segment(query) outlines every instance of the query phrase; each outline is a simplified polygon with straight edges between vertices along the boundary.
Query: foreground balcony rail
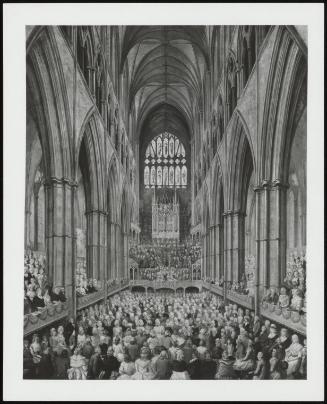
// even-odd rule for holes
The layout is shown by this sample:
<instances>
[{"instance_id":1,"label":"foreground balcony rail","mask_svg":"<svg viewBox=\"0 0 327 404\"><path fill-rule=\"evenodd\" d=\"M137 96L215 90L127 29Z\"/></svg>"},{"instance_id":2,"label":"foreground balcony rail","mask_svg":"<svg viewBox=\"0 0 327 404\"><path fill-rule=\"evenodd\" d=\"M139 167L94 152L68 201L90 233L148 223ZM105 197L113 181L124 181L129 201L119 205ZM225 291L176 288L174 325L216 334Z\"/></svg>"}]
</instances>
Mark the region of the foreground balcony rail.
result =
<instances>
[{"instance_id":1,"label":"foreground balcony rail","mask_svg":"<svg viewBox=\"0 0 327 404\"><path fill-rule=\"evenodd\" d=\"M254 297L252 296L247 295L235 292L235 291L228 290L227 293L227 299L235 303L245 307L251 310L254 310Z\"/></svg>"},{"instance_id":2,"label":"foreground balcony rail","mask_svg":"<svg viewBox=\"0 0 327 404\"><path fill-rule=\"evenodd\" d=\"M77 299L77 310L80 310L87 307L97 303L105 299L105 290L101 283L101 288L95 292L82 296L78 296ZM129 280L127 279L123 279L125 280L120 280L112 282L107 285L107 295L109 296L118 292L128 287L129 285Z\"/></svg>"},{"instance_id":3,"label":"foreground balcony rail","mask_svg":"<svg viewBox=\"0 0 327 404\"><path fill-rule=\"evenodd\" d=\"M87 294L83 296L78 296L77 299L77 310L80 310L86 307L94 304L104 299L105 295L103 286L102 288L93 293Z\"/></svg>"},{"instance_id":4,"label":"foreground balcony rail","mask_svg":"<svg viewBox=\"0 0 327 404\"><path fill-rule=\"evenodd\" d=\"M68 309L69 305L67 301L65 302L56 302L35 312L25 315L24 316L24 336L34 332L38 330L64 318L68 315Z\"/></svg>"},{"instance_id":5,"label":"foreground balcony rail","mask_svg":"<svg viewBox=\"0 0 327 404\"><path fill-rule=\"evenodd\" d=\"M129 284L129 279L123 279L121 280L115 281L114 283L110 284L108 284L107 289L108 296L109 296L118 292L126 288L128 288Z\"/></svg>"},{"instance_id":6,"label":"foreground balcony rail","mask_svg":"<svg viewBox=\"0 0 327 404\"><path fill-rule=\"evenodd\" d=\"M286 309L282 309L276 305L268 303L263 303L260 308L260 314L264 317L268 319L273 322L276 322L301 334L306 336L306 314L301 314L297 311L293 311L287 308Z\"/></svg>"},{"instance_id":7,"label":"foreground balcony rail","mask_svg":"<svg viewBox=\"0 0 327 404\"><path fill-rule=\"evenodd\" d=\"M220 286L215 284L212 284L208 282L203 281L203 287L208 290L212 292L217 294L222 297L224 296L224 292L223 287Z\"/></svg>"}]
</instances>

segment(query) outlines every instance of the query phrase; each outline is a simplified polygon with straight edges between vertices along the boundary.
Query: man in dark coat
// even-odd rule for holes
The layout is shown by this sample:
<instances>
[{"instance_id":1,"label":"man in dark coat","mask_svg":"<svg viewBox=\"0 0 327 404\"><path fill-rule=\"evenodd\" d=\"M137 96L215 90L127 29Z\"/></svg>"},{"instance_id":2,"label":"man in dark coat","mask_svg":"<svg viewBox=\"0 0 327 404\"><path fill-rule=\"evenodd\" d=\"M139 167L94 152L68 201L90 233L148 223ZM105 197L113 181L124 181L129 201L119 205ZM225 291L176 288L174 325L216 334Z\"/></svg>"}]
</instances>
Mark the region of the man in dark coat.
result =
<instances>
[{"instance_id":1,"label":"man in dark coat","mask_svg":"<svg viewBox=\"0 0 327 404\"><path fill-rule=\"evenodd\" d=\"M24 340L23 359L23 378L26 379L31 379L35 377L33 358L30 350L29 343L27 339Z\"/></svg>"},{"instance_id":2,"label":"man in dark coat","mask_svg":"<svg viewBox=\"0 0 327 404\"><path fill-rule=\"evenodd\" d=\"M188 338L185 343L183 349L184 359L187 364L191 361L193 354L193 349L192 342L190 338Z\"/></svg>"},{"instance_id":3,"label":"man in dark coat","mask_svg":"<svg viewBox=\"0 0 327 404\"><path fill-rule=\"evenodd\" d=\"M43 352L43 354L39 364L39 370L38 375L39 373L39 379L51 379L54 375L54 369L52 361L52 359L49 352L49 348L46 348Z\"/></svg>"},{"instance_id":4,"label":"man in dark coat","mask_svg":"<svg viewBox=\"0 0 327 404\"><path fill-rule=\"evenodd\" d=\"M187 369L191 379L196 380L200 380L201 378L201 361L198 357L198 355L196 351L193 353L193 357L189 363L187 367Z\"/></svg>"},{"instance_id":5,"label":"man in dark coat","mask_svg":"<svg viewBox=\"0 0 327 404\"><path fill-rule=\"evenodd\" d=\"M130 342L127 347L127 350L130 357L133 362L138 358L139 354L139 348L136 342L135 338L134 338L130 340Z\"/></svg>"},{"instance_id":6,"label":"man in dark coat","mask_svg":"<svg viewBox=\"0 0 327 404\"><path fill-rule=\"evenodd\" d=\"M217 365L216 361L212 359L209 352L208 351L205 353L205 357L202 361L201 359L200 368L200 372L201 376L200 378L204 380L213 380L215 376L217 369Z\"/></svg>"},{"instance_id":7,"label":"man in dark coat","mask_svg":"<svg viewBox=\"0 0 327 404\"><path fill-rule=\"evenodd\" d=\"M98 366L97 366L99 355L100 357L100 348L96 346L94 354L91 356L89 361L88 366L87 378L92 380L97 378L98 374Z\"/></svg>"}]
</instances>

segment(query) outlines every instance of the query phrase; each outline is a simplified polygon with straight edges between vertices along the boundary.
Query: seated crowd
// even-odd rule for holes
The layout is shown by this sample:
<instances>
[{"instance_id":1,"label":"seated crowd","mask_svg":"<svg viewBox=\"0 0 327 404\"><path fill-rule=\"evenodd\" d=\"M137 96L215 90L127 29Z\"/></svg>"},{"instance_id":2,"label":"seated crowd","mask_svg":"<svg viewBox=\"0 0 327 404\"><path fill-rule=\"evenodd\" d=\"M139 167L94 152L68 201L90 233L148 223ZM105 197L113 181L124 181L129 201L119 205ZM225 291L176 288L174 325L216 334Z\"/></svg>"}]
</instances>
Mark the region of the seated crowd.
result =
<instances>
[{"instance_id":1,"label":"seated crowd","mask_svg":"<svg viewBox=\"0 0 327 404\"><path fill-rule=\"evenodd\" d=\"M248 309L243 309L232 304L224 305L221 298L207 292L185 294L185 297L158 293L149 294L139 293L132 293L128 291L117 294L109 298L105 304L95 305L79 312L75 322L73 319L56 329L33 335L32 340L24 339L24 378L91 379L130 379L139 380L162 379L295 379L306 378L306 339L301 340L297 334L291 335L286 328L278 329L276 325L267 320L261 319Z\"/></svg>"},{"instance_id":2,"label":"seated crowd","mask_svg":"<svg viewBox=\"0 0 327 404\"><path fill-rule=\"evenodd\" d=\"M287 309L301 313L301 314L306 313L306 262L304 254L300 254L292 253L289 258L287 266L287 271L282 286L278 289L273 287L267 288L262 299L262 303L268 303L276 305L282 309Z\"/></svg>"},{"instance_id":3,"label":"seated crowd","mask_svg":"<svg viewBox=\"0 0 327 404\"><path fill-rule=\"evenodd\" d=\"M102 288L101 287L100 282L96 279L88 278L87 275L86 263L84 262L80 262L77 264L76 275L76 292L77 296L84 296L88 294L93 293L97 291Z\"/></svg>"},{"instance_id":4,"label":"seated crowd","mask_svg":"<svg viewBox=\"0 0 327 404\"><path fill-rule=\"evenodd\" d=\"M181 269L191 267L201 256L201 246L197 244L187 243L180 244L158 245L135 245L130 248L129 255L138 265L139 268L156 268L159 266L169 266Z\"/></svg>"},{"instance_id":5,"label":"seated crowd","mask_svg":"<svg viewBox=\"0 0 327 404\"><path fill-rule=\"evenodd\" d=\"M57 287L53 289L49 283L45 272L45 258L33 252L27 252L24 257L24 315L36 312L52 304L60 301L62 302L66 300L63 288Z\"/></svg>"},{"instance_id":6,"label":"seated crowd","mask_svg":"<svg viewBox=\"0 0 327 404\"><path fill-rule=\"evenodd\" d=\"M142 280L146 280L162 282L171 282L187 280L192 281L192 268L179 268L169 267L171 268L159 266L155 268L139 268L139 274L138 278ZM193 275L193 279L197 279L198 272L194 271Z\"/></svg>"}]
</instances>

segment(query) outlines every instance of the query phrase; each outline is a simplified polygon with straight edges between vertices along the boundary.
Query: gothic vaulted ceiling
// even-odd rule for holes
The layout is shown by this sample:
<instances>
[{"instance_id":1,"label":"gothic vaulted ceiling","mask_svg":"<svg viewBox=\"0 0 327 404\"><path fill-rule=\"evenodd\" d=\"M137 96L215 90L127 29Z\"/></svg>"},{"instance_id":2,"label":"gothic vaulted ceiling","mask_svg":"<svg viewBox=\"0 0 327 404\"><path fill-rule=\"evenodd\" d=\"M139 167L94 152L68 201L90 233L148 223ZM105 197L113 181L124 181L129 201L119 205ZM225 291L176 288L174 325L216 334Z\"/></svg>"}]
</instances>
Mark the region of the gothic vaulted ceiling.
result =
<instances>
[{"instance_id":1,"label":"gothic vaulted ceiling","mask_svg":"<svg viewBox=\"0 0 327 404\"><path fill-rule=\"evenodd\" d=\"M121 68L126 70L129 78L129 107L131 111L134 107L138 134L142 138L141 142L165 130L169 131L181 137L188 138L191 134L195 108L198 99L201 94L201 88L204 74L208 66L208 47L205 27L199 26L190 27L186 26L129 26L125 28L122 40Z\"/></svg>"}]
</instances>

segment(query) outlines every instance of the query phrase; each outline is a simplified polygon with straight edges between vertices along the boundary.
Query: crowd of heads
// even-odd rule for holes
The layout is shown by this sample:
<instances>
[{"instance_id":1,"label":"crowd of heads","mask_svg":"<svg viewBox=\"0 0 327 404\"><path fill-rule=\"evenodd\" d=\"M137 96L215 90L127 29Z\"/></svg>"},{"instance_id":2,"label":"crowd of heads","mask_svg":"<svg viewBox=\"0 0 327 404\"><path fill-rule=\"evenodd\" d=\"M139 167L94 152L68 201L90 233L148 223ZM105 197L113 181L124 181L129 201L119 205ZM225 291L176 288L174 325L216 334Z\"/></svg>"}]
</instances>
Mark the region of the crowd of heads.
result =
<instances>
[{"instance_id":1,"label":"crowd of heads","mask_svg":"<svg viewBox=\"0 0 327 404\"><path fill-rule=\"evenodd\" d=\"M288 260L287 266L286 275L280 288L267 288L262 299L262 303L268 303L276 305L283 309L288 309L302 313L306 313L306 261L304 253L299 254L297 253L291 253Z\"/></svg>"},{"instance_id":2,"label":"crowd of heads","mask_svg":"<svg viewBox=\"0 0 327 404\"><path fill-rule=\"evenodd\" d=\"M24 256L24 315L36 312L41 310L45 307L57 302L66 300L63 288L58 287L52 288L48 281L46 273L46 262L45 257L34 252L27 252Z\"/></svg>"},{"instance_id":3,"label":"crowd of heads","mask_svg":"<svg viewBox=\"0 0 327 404\"><path fill-rule=\"evenodd\" d=\"M136 278L143 280L155 281L162 282L171 282L188 280L188 281L201 279L201 273L198 269L193 267L189 268L185 268L165 267L160 266L155 268L140 268L136 274Z\"/></svg>"},{"instance_id":4,"label":"crowd of heads","mask_svg":"<svg viewBox=\"0 0 327 404\"><path fill-rule=\"evenodd\" d=\"M86 263L84 262L78 262L77 264L76 275L76 292L77 296L84 296L88 294L93 293L101 289L101 283L96 279L87 276L87 272Z\"/></svg>"},{"instance_id":5,"label":"crowd of heads","mask_svg":"<svg viewBox=\"0 0 327 404\"><path fill-rule=\"evenodd\" d=\"M177 244L173 243L168 245L135 245L130 248L129 255L138 265L139 268L156 268L160 266L179 268L179 269L190 268L201 256L201 248L200 244L186 243Z\"/></svg>"},{"instance_id":6,"label":"crowd of heads","mask_svg":"<svg viewBox=\"0 0 327 404\"><path fill-rule=\"evenodd\" d=\"M222 299L208 292L192 293L183 296L158 293L148 294L125 291L108 298L106 303L87 308L79 312L74 322L73 318L63 326L44 332L42 336L34 335L31 341L24 339L24 378L100 379L134 379L138 380L151 379L291 379L306 378L306 340L291 332L255 315L252 311L230 304L225 305Z\"/></svg>"}]
</instances>

